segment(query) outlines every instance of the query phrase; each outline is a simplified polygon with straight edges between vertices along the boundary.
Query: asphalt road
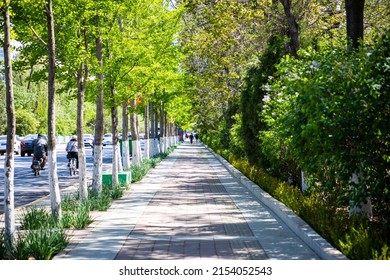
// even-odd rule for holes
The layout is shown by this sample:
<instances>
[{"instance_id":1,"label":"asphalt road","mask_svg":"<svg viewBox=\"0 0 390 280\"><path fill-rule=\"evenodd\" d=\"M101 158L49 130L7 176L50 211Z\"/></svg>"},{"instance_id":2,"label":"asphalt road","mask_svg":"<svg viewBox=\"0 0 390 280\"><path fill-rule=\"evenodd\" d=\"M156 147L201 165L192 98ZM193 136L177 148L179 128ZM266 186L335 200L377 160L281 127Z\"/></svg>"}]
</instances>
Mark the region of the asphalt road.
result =
<instances>
[{"instance_id":1,"label":"asphalt road","mask_svg":"<svg viewBox=\"0 0 390 280\"><path fill-rule=\"evenodd\" d=\"M21 207L49 194L48 175L47 169L43 170L39 176L35 176L30 167L33 158L28 156L22 157L16 154L15 159L15 176L14 181L15 187L15 191L14 195L15 199L15 208ZM57 145L57 162L59 186L62 189L72 185L78 182L78 176L69 176L69 172L67 166L67 162L65 148L65 144ZM4 213L4 156L0 156L0 214ZM88 177L91 177L93 165L92 148L86 146L86 151L87 171ZM110 165L112 162L112 146L103 146L103 165Z\"/></svg>"}]
</instances>

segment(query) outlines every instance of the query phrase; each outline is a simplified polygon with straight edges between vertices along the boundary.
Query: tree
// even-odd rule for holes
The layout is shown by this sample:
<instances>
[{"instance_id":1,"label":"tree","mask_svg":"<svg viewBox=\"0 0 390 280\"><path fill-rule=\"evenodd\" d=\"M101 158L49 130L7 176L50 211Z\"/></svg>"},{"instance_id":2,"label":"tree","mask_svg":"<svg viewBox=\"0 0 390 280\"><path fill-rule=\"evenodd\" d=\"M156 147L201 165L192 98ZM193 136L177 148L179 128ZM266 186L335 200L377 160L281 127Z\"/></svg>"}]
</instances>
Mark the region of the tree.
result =
<instances>
[{"instance_id":1,"label":"tree","mask_svg":"<svg viewBox=\"0 0 390 280\"><path fill-rule=\"evenodd\" d=\"M186 11L183 17L184 21L183 30L180 35L180 40L185 56L185 60L182 66L187 76L185 90L193 102L192 112L194 116L193 122L195 122L201 134L211 133L215 136L214 130L218 135L227 129L220 127L221 121L229 103L237 103L239 99L242 67L245 63L262 50L265 44L262 39L265 22L263 10L248 1L183 1Z\"/></svg>"},{"instance_id":2,"label":"tree","mask_svg":"<svg viewBox=\"0 0 390 280\"><path fill-rule=\"evenodd\" d=\"M52 0L48 0L45 4L45 9L47 21L48 42L46 46L48 50L48 65L49 63L48 72L48 155L49 177L49 183L51 202L51 208L54 218L58 220L62 218L61 204L61 200L57 173L56 148L56 103L55 99L56 89L56 67L55 44L54 15L53 13Z\"/></svg>"},{"instance_id":3,"label":"tree","mask_svg":"<svg viewBox=\"0 0 390 280\"><path fill-rule=\"evenodd\" d=\"M4 37L3 41L4 59L6 94L7 122L7 144L4 168L4 177L5 181L4 190L4 202L5 224L5 245L7 258L11 258L15 237L15 225L14 202L14 145L16 130L16 124L14 100L13 87L12 61L11 54L12 50L11 45L11 29L9 0L3 0L1 7L3 19Z\"/></svg>"},{"instance_id":4,"label":"tree","mask_svg":"<svg viewBox=\"0 0 390 280\"><path fill-rule=\"evenodd\" d=\"M78 143L79 173L79 192L81 200L86 200L88 197L86 169L86 160L84 142L84 124L85 98L88 80L89 80L89 65L91 61L91 56L89 52L89 44L93 43L88 31L92 30L91 23L92 11L90 1L63 1L57 5L57 10L59 15L57 27L60 30L58 40L60 42L61 56L58 58L61 62L60 73L60 78L65 89L69 89L77 88L77 114L76 127ZM75 77L70 81L69 76Z\"/></svg>"},{"instance_id":5,"label":"tree","mask_svg":"<svg viewBox=\"0 0 390 280\"><path fill-rule=\"evenodd\" d=\"M40 65L48 65L41 68L39 74L39 79L47 78L47 113L48 145L48 163L49 183L52 215L56 219L60 219L62 214L61 209L61 202L57 171L56 152L56 84L56 67L55 44L54 17L53 12L52 1L38 1L25 0L12 2L14 13L14 23L18 41L22 44L21 56L31 63L31 61L39 62Z\"/></svg>"},{"instance_id":6,"label":"tree","mask_svg":"<svg viewBox=\"0 0 390 280\"><path fill-rule=\"evenodd\" d=\"M103 136L104 102L104 89L103 66L103 49L102 38L100 33L99 24L101 20L99 15L95 16L95 21L97 25L96 38L95 36L96 58L99 66L97 74L98 80L98 90L96 98L96 117L94 143L94 166L93 173L92 188L95 194L99 194L102 189L102 154Z\"/></svg>"}]
</instances>

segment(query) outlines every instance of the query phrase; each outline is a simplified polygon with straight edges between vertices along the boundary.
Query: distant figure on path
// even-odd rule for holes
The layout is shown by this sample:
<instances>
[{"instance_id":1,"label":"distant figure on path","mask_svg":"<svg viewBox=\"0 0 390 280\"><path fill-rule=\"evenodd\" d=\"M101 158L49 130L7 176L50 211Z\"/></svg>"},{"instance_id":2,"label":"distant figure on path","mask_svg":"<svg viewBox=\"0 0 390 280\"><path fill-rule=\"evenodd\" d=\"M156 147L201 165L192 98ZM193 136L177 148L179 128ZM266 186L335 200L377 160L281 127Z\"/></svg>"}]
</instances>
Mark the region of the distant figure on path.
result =
<instances>
[{"instance_id":1,"label":"distant figure on path","mask_svg":"<svg viewBox=\"0 0 390 280\"><path fill-rule=\"evenodd\" d=\"M193 133L192 132L190 135L190 142L192 145L194 137Z\"/></svg>"}]
</instances>

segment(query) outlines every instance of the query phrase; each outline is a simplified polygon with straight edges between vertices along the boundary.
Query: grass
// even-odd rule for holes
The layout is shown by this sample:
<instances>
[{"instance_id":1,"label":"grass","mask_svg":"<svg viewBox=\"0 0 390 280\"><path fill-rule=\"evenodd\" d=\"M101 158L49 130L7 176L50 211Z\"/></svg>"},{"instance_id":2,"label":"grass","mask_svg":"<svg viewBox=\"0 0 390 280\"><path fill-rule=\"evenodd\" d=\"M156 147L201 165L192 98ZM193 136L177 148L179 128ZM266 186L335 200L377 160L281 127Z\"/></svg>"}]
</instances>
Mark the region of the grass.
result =
<instances>
[{"instance_id":1,"label":"grass","mask_svg":"<svg viewBox=\"0 0 390 280\"><path fill-rule=\"evenodd\" d=\"M90 211L106 211L111 205L112 201L121 198L128 187L127 185L119 184L114 186L103 185L102 191L97 196L89 189L89 195L87 200L82 202L79 198L79 193L69 194L64 197L61 204L62 213L62 217L60 221L56 222L47 208L39 207L30 207L25 209L19 218L21 225L17 236L14 241L14 247L12 251L12 259L23 260L29 259L44 260L49 260L68 246L68 237L66 233L66 229L83 229L93 222ZM132 178L132 182L139 181L153 168L172 151L176 147L171 147L167 153L160 154L150 159L144 159L140 166L131 166ZM1 228L0 233L0 260L6 259L5 230Z\"/></svg>"}]
</instances>

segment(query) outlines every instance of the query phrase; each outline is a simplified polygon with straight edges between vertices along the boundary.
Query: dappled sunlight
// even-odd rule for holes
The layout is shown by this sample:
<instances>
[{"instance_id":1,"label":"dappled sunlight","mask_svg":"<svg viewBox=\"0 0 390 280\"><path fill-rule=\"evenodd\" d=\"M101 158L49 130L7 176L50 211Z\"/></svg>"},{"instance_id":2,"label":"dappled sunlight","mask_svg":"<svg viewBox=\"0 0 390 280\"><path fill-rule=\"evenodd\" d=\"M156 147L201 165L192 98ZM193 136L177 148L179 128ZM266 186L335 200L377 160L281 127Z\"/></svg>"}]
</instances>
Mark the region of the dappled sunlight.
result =
<instances>
[{"instance_id":1,"label":"dappled sunlight","mask_svg":"<svg viewBox=\"0 0 390 280\"><path fill-rule=\"evenodd\" d=\"M86 258L80 250L88 250L101 255L97 259L138 260L221 259L318 259L317 255L292 232L289 228L255 197L222 165L199 143L195 144L183 143L161 163L153 169L140 181L133 184L130 190L105 213L97 217L96 228L92 228L90 235L75 250L75 257ZM95 244L93 240L101 240L107 245Z\"/></svg>"}]
</instances>

